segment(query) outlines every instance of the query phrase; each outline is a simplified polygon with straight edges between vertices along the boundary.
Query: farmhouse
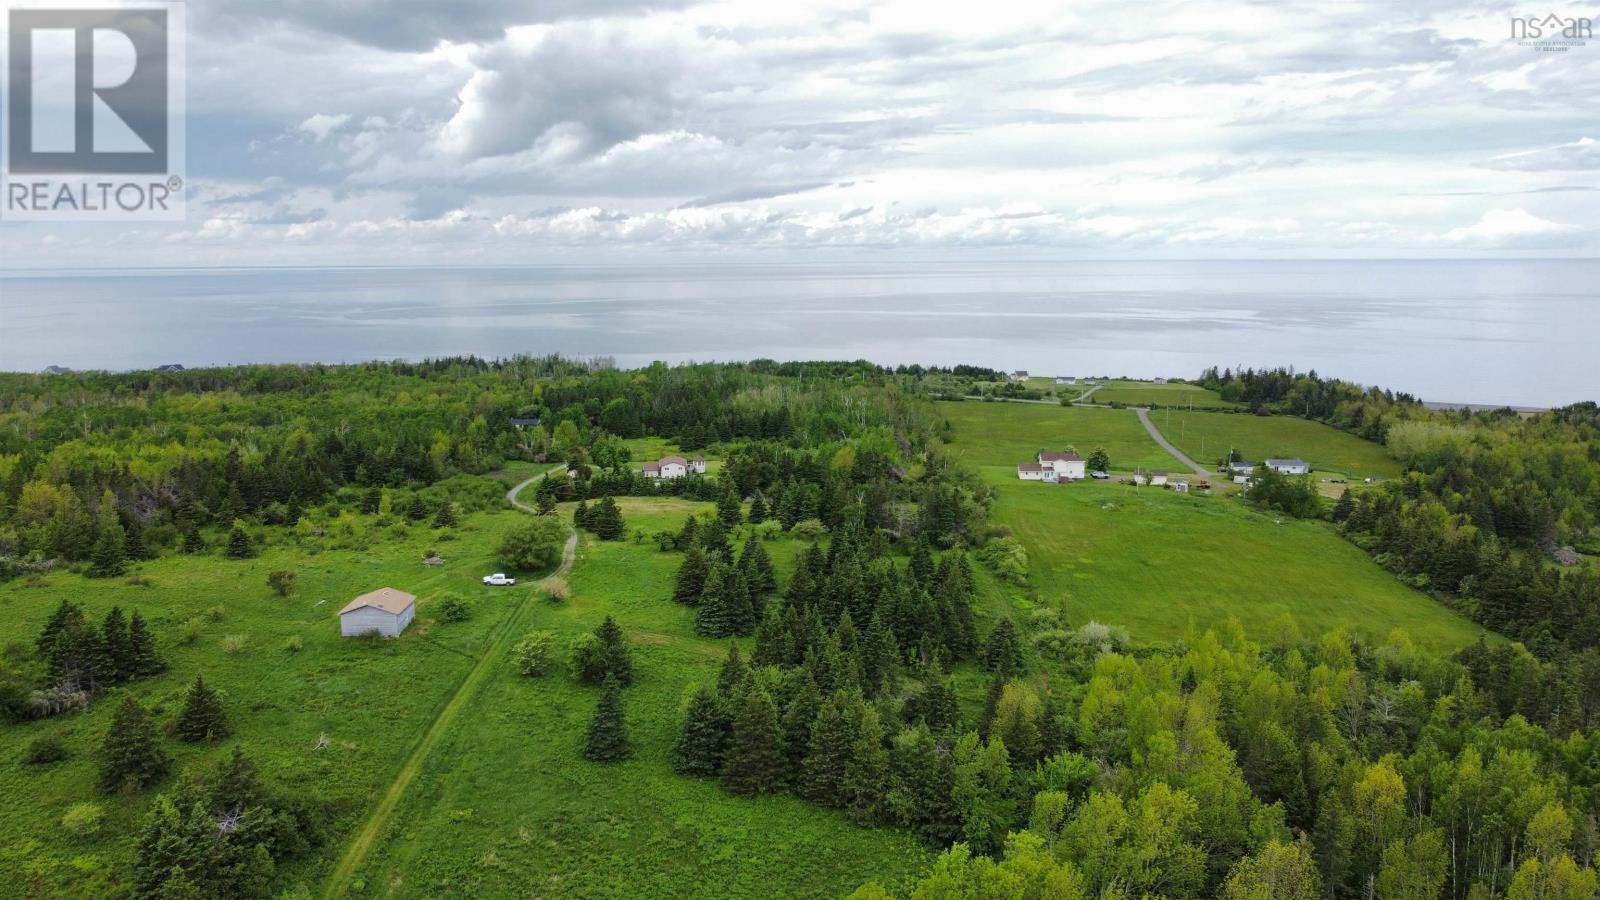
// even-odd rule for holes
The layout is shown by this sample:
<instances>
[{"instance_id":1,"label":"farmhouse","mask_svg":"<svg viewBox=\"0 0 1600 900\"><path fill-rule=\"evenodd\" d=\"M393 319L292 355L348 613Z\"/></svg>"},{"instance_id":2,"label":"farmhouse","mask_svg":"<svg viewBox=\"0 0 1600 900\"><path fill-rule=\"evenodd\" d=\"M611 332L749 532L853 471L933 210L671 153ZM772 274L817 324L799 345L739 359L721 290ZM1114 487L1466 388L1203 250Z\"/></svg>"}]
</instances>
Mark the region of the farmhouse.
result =
<instances>
[{"instance_id":1,"label":"farmhouse","mask_svg":"<svg viewBox=\"0 0 1600 900\"><path fill-rule=\"evenodd\" d=\"M1236 475L1240 474L1247 475L1253 474L1256 464L1245 462L1230 462L1218 471L1230 471Z\"/></svg>"},{"instance_id":2,"label":"farmhouse","mask_svg":"<svg viewBox=\"0 0 1600 900\"><path fill-rule=\"evenodd\" d=\"M1057 474L1053 467L1032 463L1022 463L1017 466L1018 478L1022 480L1033 480L1051 482L1058 481Z\"/></svg>"},{"instance_id":3,"label":"farmhouse","mask_svg":"<svg viewBox=\"0 0 1600 900\"><path fill-rule=\"evenodd\" d=\"M1153 379L1153 383L1157 385L1163 385L1167 384L1167 379L1158 377L1158 378Z\"/></svg>"},{"instance_id":4,"label":"farmhouse","mask_svg":"<svg viewBox=\"0 0 1600 900\"><path fill-rule=\"evenodd\" d=\"M536 417L529 417L518 416L509 418L510 424L519 429L539 425L540 419Z\"/></svg>"},{"instance_id":5,"label":"farmhouse","mask_svg":"<svg viewBox=\"0 0 1600 900\"><path fill-rule=\"evenodd\" d=\"M668 455L655 462L644 463L641 470L643 475L660 481L680 478L690 474L704 474L707 468L703 456L696 456L690 461L681 456Z\"/></svg>"},{"instance_id":6,"label":"farmhouse","mask_svg":"<svg viewBox=\"0 0 1600 900\"><path fill-rule=\"evenodd\" d=\"M1268 468L1283 475L1299 475L1308 474L1311 470L1310 465L1301 459L1295 458L1273 458L1265 460L1264 465Z\"/></svg>"},{"instance_id":7,"label":"farmhouse","mask_svg":"<svg viewBox=\"0 0 1600 900\"><path fill-rule=\"evenodd\" d=\"M375 633L385 637L398 637L411 622L415 614L415 595L386 587L361 595L353 600L340 611L341 636L358 636Z\"/></svg>"},{"instance_id":8,"label":"farmhouse","mask_svg":"<svg viewBox=\"0 0 1600 900\"><path fill-rule=\"evenodd\" d=\"M1037 461L1040 466L1048 467L1054 471L1056 478L1051 480L1080 480L1086 478L1086 465L1082 456L1070 450L1060 453L1040 451L1037 457Z\"/></svg>"},{"instance_id":9,"label":"farmhouse","mask_svg":"<svg viewBox=\"0 0 1600 900\"><path fill-rule=\"evenodd\" d=\"M1021 381L1030 378L1029 373L1025 370L1018 370L1011 373L1010 379L1016 381Z\"/></svg>"},{"instance_id":10,"label":"farmhouse","mask_svg":"<svg viewBox=\"0 0 1600 900\"><path fill-rule=\"evenodd\" d=\"M1075 376L1057 376L1055 379L1055 384L1060 385L1075 385L1077 380Z\"/></svg>"},{"instance_id":11,"label":"farmhouse","mask_svg":"<svg viewBox=\"0 0 1600 900\"><path fill-rule=\"evenodd\" d=\"M1169 473L1165 471L1151 471L1147 474L1149 486L1164 486L1168 484L1169 478Z\"/></svg>"}]
</instances>

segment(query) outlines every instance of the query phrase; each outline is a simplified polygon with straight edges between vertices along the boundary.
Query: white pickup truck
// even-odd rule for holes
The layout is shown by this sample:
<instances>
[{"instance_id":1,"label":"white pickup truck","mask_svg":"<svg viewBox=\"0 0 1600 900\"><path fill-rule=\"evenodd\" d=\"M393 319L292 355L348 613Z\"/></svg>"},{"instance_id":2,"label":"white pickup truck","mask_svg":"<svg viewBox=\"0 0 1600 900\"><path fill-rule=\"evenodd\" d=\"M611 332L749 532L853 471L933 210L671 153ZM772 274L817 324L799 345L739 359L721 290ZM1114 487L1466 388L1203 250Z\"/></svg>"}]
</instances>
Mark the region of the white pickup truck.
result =
<instances>
[{"instance_id":1,"label":"white pickup truck","mask_svg":"<svg viewBox=\"0 0 1600 900\"><path fill-rule=\"evenodd\" d=\"M484 576L482 580L485 585L498 586L510 586L515 584L516 579L508 576L502 573L495 573L495 574Z\"/></svg>"}]
</instances>

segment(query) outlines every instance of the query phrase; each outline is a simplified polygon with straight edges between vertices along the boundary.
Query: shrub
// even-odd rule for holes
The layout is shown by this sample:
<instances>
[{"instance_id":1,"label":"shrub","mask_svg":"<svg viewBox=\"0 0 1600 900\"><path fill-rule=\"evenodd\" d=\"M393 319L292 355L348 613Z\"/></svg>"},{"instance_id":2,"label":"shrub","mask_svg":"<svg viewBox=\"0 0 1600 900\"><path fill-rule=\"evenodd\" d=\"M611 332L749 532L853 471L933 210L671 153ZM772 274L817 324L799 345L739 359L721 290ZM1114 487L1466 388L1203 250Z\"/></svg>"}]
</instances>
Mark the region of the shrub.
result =
<instances>
[{"instance_id":1,"label":"shrub","mask_svg":"<svg viewBox=\"0 0 1600 900\"><path fill-rule=\"evenodd\" d=\"M128 586L145 587L150 587L154 586L154 581L146 576L136 574L128 577L125 581Z\"/></svg>"},{"instance_id":2,"label":"shrub","mask_svg":"<svg viewBox=\"0 0 1600 900\"><path fill-rule=\"evenodd\" d=\"M292 570L274 570L267 577L268 586L280 597L287 597L294 592L298 575Z\"/></svg>"},{"instance_id":3,"label":"shrub","mask_svg":"<svg viewBox=\"0 0 1600 900\"><path fill-rule=\"evenodd\" d=\"M570 587L564 579L553 576L542 580L541 585L549 600L559 603L567 600L570 596Z\"/></svg>"},{"instance_id":4,"label":"shrub","mask_svg":"<svg viewBox=\"0 0 1600 900\"><path fill-rule=\"evenodd\" d=\"M547 631L535 631L528 634L513 647L513 661L518 671L524 676L537 677L544 675L548 670L550 662L550 655L554 640L553 635Z\"/></svg>"},{"instance_id":5,"label":"shrub","mask_svg":"<svg viewBox=\"0 0 1600 900\"><path fill-rule=\"evenodd\" d=\"M221 643L221 647L225 653L232 655L241 652L245 645L246 641L246 637L241 634L235 634L224 637Z\"/></svg>"},{"instance_id":6,"label":"shrub","mask_svg":"<svg viewBox=\"0 0 1600 900\"><path fill-rule=\"evenodd\" d=\"M978 552L979 558L995 572L1001 579L1014 584L1025 584L1028 576L1028 558L1026 548L1014 538L1006 537L991 541Z\"/></svg>"},{"instance_id":7,"label":"shrub","mask_svg":"<svg viewBox=\"0 0 1600 900\"><path fill-rule=\"evenodd\" d=\"M222 622L226 614L226 608L220 605L211 607L205 614L212 622Z\"/></svg>"},{"instance_id":8,"label":"shrub","mask_svg":"<svg viewBox=\"0 0 1600 900\"><path fill-rule=\"evenodd\" d=\"M814 542L821 540L828 532L819 519L806 519L795 524L791 531L793 535L802 539Z\"/></svg>"},{"instance_id":9,"label":"shrub","mask_svg":"<svg viewBox=\"0 0 1600 900\"><path fill-rule=\"evenodd\" d=\"M28 747L26 758L29 763L37 765L44 765L64 760L71 755L65 743L59 735L43 735L33 740Z\"/></svg>"},{"instance_id":10,"label":"shrub","mask_svg":"<svg viewBox=\"0 0 1600 900\"><path fill-rule=\"evenodd\" d=\"M299 636L292 636L285 641L284 648L285 651L291 653L299 653L303 648L303 639Z\"/></svg>"},{"instance_id":11,"label":"shrub","mask_svg":"<svg viewBox=\"0 0 1600 900\"><path fill-rule=\"evenodd\" d=\"M499 547L498 557L503 564L516 571L536 571L553 568L559 564L568 534L566 526L556 518L543 516L529 518L506 534Z\"/></svg>"},{"instance_id":12,"label":"shrub","mask_svg":"<svg viewBox=\"0 0 1600 900\"><path fill-rule=\"evenodd\" d=\"M447 623L456 623L468 620L470 616L470 611L467 605L460 597L453 594L446 594L441 599L438 606L438 617L440 621Z\"/></svg>"},{"instance_id":13,"label":"shrub","mask_svg":"<svg viewBox=\"0 0 1600 900\"><path fill-rule=\"evenodd\" d=\"M761 522L753 526L753 535L763 541L772 541L777 539L782 533L781 523L776 520L770 519Z\"/></svg>"},{"instance_id":14,"label":"shrub","mask_svg":"<svg viewBox=\"0 0 1600 900\"><path fill-rule=\"evenodd\" d=\"M180 640L184 643L193 644L200 638L203 627L203 620L198 617L192 617L183 624L180 633Z\"/></svg>"},{"instance_id":15,"label":"shrub","mask_svg":"<svg viewBox=\"0 0 1600 900\"><path fill-rule=\"evenodd\" d=\"M82 802L71 805L61 820L62 826L79 837L87 837L99 831L104 821L104 811L99 805L91 802Z\"/></svg>"}]
</instances>

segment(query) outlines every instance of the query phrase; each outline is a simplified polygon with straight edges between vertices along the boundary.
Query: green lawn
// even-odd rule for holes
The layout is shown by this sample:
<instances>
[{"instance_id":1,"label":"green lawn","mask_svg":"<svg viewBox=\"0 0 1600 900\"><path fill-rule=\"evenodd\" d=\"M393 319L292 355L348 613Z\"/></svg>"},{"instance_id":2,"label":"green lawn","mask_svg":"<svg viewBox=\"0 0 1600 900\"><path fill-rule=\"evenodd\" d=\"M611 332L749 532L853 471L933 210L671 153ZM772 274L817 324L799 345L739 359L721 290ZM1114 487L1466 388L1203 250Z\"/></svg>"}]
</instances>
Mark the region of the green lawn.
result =
<instances>
[{"instance_id":1,"label":"green lawn","mask_svg":"<svg viewBox=\"0 0 1600 900\"><path fill-rule=\"evenodd\" d=\"M1183 465L1151 440L1134 411L1002 402L965 401L940 403L939 408L955 428L955 439L948 449L957 459L977 466L1009 466L1014 481L1016 463L1034 461L1040 449L1060 450L1072 447L1086 457L1096 448L1105 448L1110 458L1112 471L1131 472L1137 467L1182 471Z\"/></svg>"},{"instance_id":2,"label":"green lawn","mask_svg":"<svg viewBox=\"0 0 1600 900\"><path fill-rule=\"evenodd\" d=\"M501 534L527 514L506 511L466 516L453 541L426 527L409 526L360 552L275 547L253 561L171 556L139 567L152 587L56 572L35 588L18 579L0 586L0 646L28 645L62 597L76 600L97 621L113 603L142 611L154 628L172 671L126 687L168 721L197 672L222 691L237 732L228 742L199 747L164 738L177 770L214 765L235 743L244 746L278 790L329 801L336 814L321 848L284 866L274 889L304 888L315 896L409 754L500 628L551 630L558 635L562 665L541 680L522 679L497 660L433 750L354 876L363 896L687 896L715 883L722 894L843 895L869 877L897 883L924 870L932 857L909 832L857 828L839 814L789 798L750 800L726 795L714 784L672 775L666 757L679 721L679 704L694 683L713 677L726 646L692 637L692 614L668 600L679 555L658 552L653 542L582 543L568 604L519 603L534 578L508 589L485 589L477 579L498 568L491 556ZM127 874L139 830L156 795L172 789L174 777L135 797L103 797L95 790L95 753L118 699L113 691L83 713L6 728L0 778L0 896L100 896ZM640 682L627 692L628 720L639 754L624 765L602 767L579 759L578 749L597 691L575 684L564 665L566 644L614 613L634 643ZM383 584L419 595L418 621L399 640L375 642L339 638L336 612L350 597ZM646 534L679 527L687 511L711 506L666 498L620 500L630 527ZM58 823L68 807L84 800L103 804L108 821L93 838L73 837ZM35 736L62 733L74 755L66 762L32 767L21 758ZM438 625L430 610L446 589L469 599L474 616L466 623ZM300 591L289 599L274 598L265 584L266 572L284 567L299 571ZM786 577L801 544L785 539L769 545L781 576ZM427 570L418 561L436 547L448 564ZM231 655L221 645L229 635L243 635L245 648ZM185 621L202 619L193 643L181 641ZM284 647L295 636L304 643L299 653Z\"/></svg>"},{"instance_id":3,"label":"green lawn","mask_svg":"<svg viewBox=\"0 0 1600 900\"><path fill-rule=\"evenodd\" d=\"M1203 465L1210 466L1235 446L1247 461L1257 462L1269 457L1299 457L1312 464L1315 471L1324 474L1340 474L1355 478L1371 476L1389 478L1399 476L1401 469L1399 463L1390 457L1382 446L1317 422L1294 417L1198 412L1174 409L1151 412L1151 418L1170 442Z\"/></svg>"},{"instance_id":4,"label":"green lawn","mask_svg":"<svg viewBox=\"0 0 1600 900\"><path fill-rule=\"evenodd\" d=\"M1235 408L1237 404L1225 401L1214 391L1194 385L1173 383L1157 384L1147 381L1111 380L1102 387L1090 398L1090 402L1108 404L1114 402L1140 406L1179 406L1199 408Z\"/></svg>"},{"instance_id":5,"label":"green lawn","mask_svg":"<svg viewBox=\"0 0 1600 900\"><path fill-rule=\"evenodd\" d=\"M1444 650L1461 646L1488 632L1393 577L1323 522L1285 519L1261 513L1234 500L1091 482L1060 486L1018 481L1011 471L996 467L982 470L999 491L993 517L1025 543L1030 555L1032 586L1046 603L1065 597L1069 616L1076 625L1091 619L1127 627L1136 640L1155 641L1180 637L1191 622L1201 628L1235 615L1254 633L1284 612L1292 613L1305 635L1340 627L1381 637L1396 626L1406 629L1420 644Z\"/></svg>"}]
</instances>

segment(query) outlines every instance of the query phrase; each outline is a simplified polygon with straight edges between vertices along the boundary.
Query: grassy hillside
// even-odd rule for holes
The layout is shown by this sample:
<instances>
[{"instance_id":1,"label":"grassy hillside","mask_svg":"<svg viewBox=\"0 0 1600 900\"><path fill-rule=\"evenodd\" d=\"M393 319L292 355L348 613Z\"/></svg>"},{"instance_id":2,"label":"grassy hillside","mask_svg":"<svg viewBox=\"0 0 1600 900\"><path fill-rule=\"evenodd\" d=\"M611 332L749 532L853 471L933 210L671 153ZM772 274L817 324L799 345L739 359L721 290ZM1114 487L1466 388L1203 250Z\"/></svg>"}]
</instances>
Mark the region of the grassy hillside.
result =
<instances>
[{"instance_id":1,"label":"grassy hillside","mask_svg":"<svg viewBox=\"0 0 1600 900\"><path fill-rule=\"evenodd\" d=\"M1085 456L1100 446L1109 454L1112 471L1132 472L1136 467L1181 470L1179 462L1152 441L1133 411L1084 407L1064 407L1039 404L967 401L940 404L939 409L953 425L956 433L949 451L962 461L979 466L1008 466L1014 477L1016 464L1034 460L1039 450L1074 447Z\"/></svg>"},{"instance_id":2,"label":"grassy hillside","mask_svg":"<svg viewBox=\"0 0 1600 900\"><path fill-rule=\"evenodd\" d=\"M1268 457L1299 457L1309 462L1322 474L1340 474L1356 478L1372 476L1389 478L1400 475L1400 465L1387 454L1382 446L1317 422L1286 416L1262 416L1208 412L1191 412L1176 409L1151 413L1152 419L1172 443L1204 466L1224 456L1230 447L1236 447L1246 460L1257 462Z\"/></svg>"},{"instance_id":3,"label":"grassy hillside","mask_svg":"<svg viewBox=\"0 0 1600 900\"><path fill-rule=\"evenodd\" d=\"M1064 597L1073 621L1095 619L1127 627L1138 639L1159 640L1179 637L1191 622L1204 626L1234 615L1255 628L1288 611L1307 632L1342 627L1382 636L1394 627L1405 627L1421 644L1452 648L1474 640L1484 630L1403 584L1322 522L1278 521L1234 500L1094 483L1057 486L1017 480L1014 465L1042 446L1074 444L1080 449L1106 446L1115 469L1180 466L1151 440L1132 411L970 402L941 405L956 430L948 451L978 468L998 491L993 520L1011 530L1029 549L1034 588L1046 603ZM1351 457L1373 446L1324 426L1298 420L1211 413L1205 419L1285 427L1284 434L1313 434L1319 442L1295 441L1296 446L1332 447Z\"/></svg>"},{"instance_id":4,"label":"grassy hillside","mask_svg":"<svg viewBox=\"0 0 1600 900\"><path fill-rule=\"evenodd\" d=\"M1237 404L1225 401L1214 391L1191 384L1157 384L1147 381L1113 380L1103 386L1092 396L1091 401L1097 403L1119 402L1129 405L1191 406L1195 408L1236 408Z\"/></svg>"},{"instance_id":5,"label":"grassy hillside","mask_svg":"<svg viewBox=\"0 0 1600 900\"><path fill-rule=\"evenodd\" d=\"M678 704L694 682L713 677L726 646L692 637L690 612L667 600L678 555L659 553L653 543L584 543L567 605L553 606L527 587L488 589L479 584L501 534L526 514L509 511L466 517L454 541L419 525L393 529L367 552L274 549L251 561L173 556L140 566L151 587L57 572L35 588L16 580L0 586L0 646L29 643L62 597L81 603L95 622L115 603L149 618L172 670L125 687L168 721L197 672L222 691L237 732L225 743L195 746L164 738L176 771L212 765L238 743L256 759L268 781L287 792L328 800L337 814L320 849L286 866L279 885L320 893L331 870L426 730L496 636L546 628L557 633L561 665L541 680L522 679L496 657L408 789L354 876L366 896L476 895L683 896L713 882L733 893L843 894L868 874L893 882L924 869L931 857L909 833L855 828L841 815L785 797L753 801L725 795L716 785L673 775L666 756L680 718ZM0 756L0 896L24 896L32 886L48 896L97 896L127 872L139 830L156 795L172 789L174 777L135 797L102 797L95 788L96 751L118 699L114 690L83 713L8 728ZM564 668L566 645L610 612L628 629L641 679L625 696L637 757L619 766L601 767L579 759L578 751L597 691L577 685ZM352 596L383 584L419 594L418 621L397 641L340 639L336 611ZM678 526L693 503L664 499L621 501L630 525L644 533ZM102 804L108 819L96 836L74 837L58 823L68 807L87 800ZM66 762L34 767L21 759L29 742L43 734L63 734L74 755ZM444 590L468 598L474 616L464 624L438 624L430 611ZM297 569L301 588L289 599L276 598L265 585L267 571ZM770 545L780 574L786 574L800 545L787 539ZM437 570L419 565L424 550L436 547L448 563ZM230 654L224 641L242 636L243 648Z\"/></svg>"}]
</instances>

